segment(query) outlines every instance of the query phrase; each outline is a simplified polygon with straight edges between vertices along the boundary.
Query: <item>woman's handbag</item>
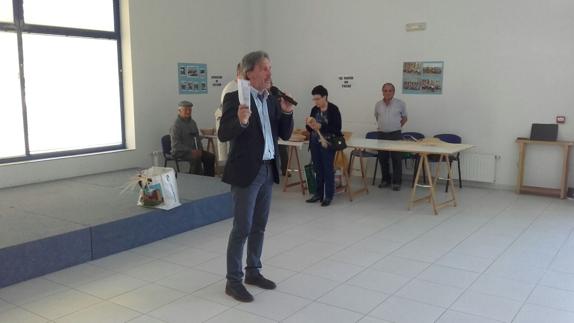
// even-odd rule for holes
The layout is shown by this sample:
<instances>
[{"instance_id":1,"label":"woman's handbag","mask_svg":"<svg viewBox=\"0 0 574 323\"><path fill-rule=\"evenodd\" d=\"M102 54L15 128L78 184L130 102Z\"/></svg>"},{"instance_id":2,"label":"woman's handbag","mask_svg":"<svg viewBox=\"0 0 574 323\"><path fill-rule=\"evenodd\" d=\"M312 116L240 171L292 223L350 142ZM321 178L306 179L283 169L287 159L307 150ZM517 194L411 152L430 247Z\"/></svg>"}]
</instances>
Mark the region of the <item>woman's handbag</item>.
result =
<instances>
[{"instance_id":1,"label":"woman's handbag","mask_svg":"<svg viewBox=\"0 0 574 323\"><path fill-rule=\"evenodd\" d=\"M343 150L348 147L347 146L345 139L343 135L329 134L331 135L326 135L325 138L329 144L329 148L336 151Z\"/></svg>"}]
</instances>

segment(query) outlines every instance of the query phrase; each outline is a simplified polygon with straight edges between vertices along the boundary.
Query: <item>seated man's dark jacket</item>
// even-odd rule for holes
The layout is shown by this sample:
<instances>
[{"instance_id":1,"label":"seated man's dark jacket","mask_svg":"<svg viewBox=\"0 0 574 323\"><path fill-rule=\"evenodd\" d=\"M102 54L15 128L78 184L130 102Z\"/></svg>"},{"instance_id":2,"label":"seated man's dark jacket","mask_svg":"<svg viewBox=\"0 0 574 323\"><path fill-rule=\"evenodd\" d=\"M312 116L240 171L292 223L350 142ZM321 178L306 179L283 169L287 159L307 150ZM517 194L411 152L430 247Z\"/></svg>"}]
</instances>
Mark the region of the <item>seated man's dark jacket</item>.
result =
<instances>
[{"instance_id":1,"label":"seated man's dark jacket","mask_svg":"<svg viewBox=\"0 0 574 323\"><path fill-rule=\"evenodd\" d=\"M202 138L199 132L196 122L192 118L184 119L178 116L170 130L172 153L176 158L182 158L187 155L193 150L202 150L203 148L201 140Z\"/></svg>"}]
</instances>

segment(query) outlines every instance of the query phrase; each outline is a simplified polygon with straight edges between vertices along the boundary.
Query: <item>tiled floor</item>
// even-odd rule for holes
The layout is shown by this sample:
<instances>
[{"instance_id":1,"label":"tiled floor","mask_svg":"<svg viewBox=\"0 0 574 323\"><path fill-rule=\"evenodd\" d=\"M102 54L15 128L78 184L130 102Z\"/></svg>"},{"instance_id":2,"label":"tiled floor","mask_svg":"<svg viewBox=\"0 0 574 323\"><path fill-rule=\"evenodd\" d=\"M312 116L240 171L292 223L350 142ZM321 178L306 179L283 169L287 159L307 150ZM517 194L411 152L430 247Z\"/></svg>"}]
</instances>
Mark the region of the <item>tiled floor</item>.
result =
<instances>
[{"instance_id":1,"label":"tiled floor","mask_svg":"<svg viewBox=\"0 0 574 323\"><path fill-rule=\"evenodd\" d=\"M340 195L329 208L306 204L300 194L281 192L276 188L264 251L264 274L279 283L275 291L266 291L249 287L255 297L254 303L240 304L224 294L225 248L231 220L221 222L135 249L18 284L0 290L0 322L187 322L328 322L417 322L574 322L574 205L574 201L530 196L518 196L508 191L496 191L466 187L459 192L459 207L443 209L438 216L432 216L428 206L420 206L411 211L406 211L407 189L397 192L372 188L370 193L350 202Z\"/></svg>"}]
</instances>

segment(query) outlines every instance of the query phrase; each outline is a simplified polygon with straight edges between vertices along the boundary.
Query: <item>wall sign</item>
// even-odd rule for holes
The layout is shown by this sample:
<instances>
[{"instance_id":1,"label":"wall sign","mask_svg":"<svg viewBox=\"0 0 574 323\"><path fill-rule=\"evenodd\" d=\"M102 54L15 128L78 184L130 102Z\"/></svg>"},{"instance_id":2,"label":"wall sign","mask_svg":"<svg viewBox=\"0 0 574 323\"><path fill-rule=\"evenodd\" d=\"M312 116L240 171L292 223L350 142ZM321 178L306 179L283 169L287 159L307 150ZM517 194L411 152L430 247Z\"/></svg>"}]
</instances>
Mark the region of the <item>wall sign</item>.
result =
<instances>
[{"instance_id":1,"label":"wall sign","mask_svg":"<svg viewBox=\"0 0 574 323\"><path fill-rule=\"evenodd\" d=\"M182 63L178 63L178 80L179 94L207 94L207 64Z\"/></svg>"},{"instance_id":2,"label":"wall sign","mask_svg":"<svg viewBox=\"0 0 574 323\"><path fill-rule=\"evenodd\" d=\"M350 88L352 87L353 79L354 81L354 76L339 76L338 78L341 82L341 87L344 88Z\"/></svg>"},{"instance_id":3,"label":"wall sign","mask_svg":"<svg viewBox=\"0 0 574 323\"><path fill-rule=\"evenodd\" d=\"M221 81L223 77L224 76L218 75L213 75L212 74L211 79L213 83L211 85L215 87L221 87L222 85Z\"/></svg>"},{"instance_id":4,"label":"wall sign","mask_svg":"<svg viewBox=\"0 0 574 323\"><path fill-rule=\"evenodd\" d=\"M443 84L443 80L444 62L440 61L428 61L424 62L403 62L403 94L435 94L437 95L442 94Z\"/></svg>"}]
</instances>

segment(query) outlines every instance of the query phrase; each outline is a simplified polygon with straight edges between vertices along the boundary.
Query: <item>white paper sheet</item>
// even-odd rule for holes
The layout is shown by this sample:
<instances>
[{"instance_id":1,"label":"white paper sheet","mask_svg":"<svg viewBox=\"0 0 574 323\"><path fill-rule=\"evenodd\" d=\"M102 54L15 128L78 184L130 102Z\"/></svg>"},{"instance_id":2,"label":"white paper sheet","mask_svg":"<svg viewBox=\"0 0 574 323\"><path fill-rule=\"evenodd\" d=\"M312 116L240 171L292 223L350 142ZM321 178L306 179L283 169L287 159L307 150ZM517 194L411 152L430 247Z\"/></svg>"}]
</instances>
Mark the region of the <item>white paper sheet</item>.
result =
<instances>
[{"instance_id":1,"label":"white paper sheet","mask_svg":"<svg viewBox=\"0 0 574 323\"><path fill-rule=\"evenodd\" d=\"M250 108L250 101L251 103L250 96L250 83L248 80L238 79L238 89L239 101L241 105L244 105Z\"/></svg>"}]
</instances>

